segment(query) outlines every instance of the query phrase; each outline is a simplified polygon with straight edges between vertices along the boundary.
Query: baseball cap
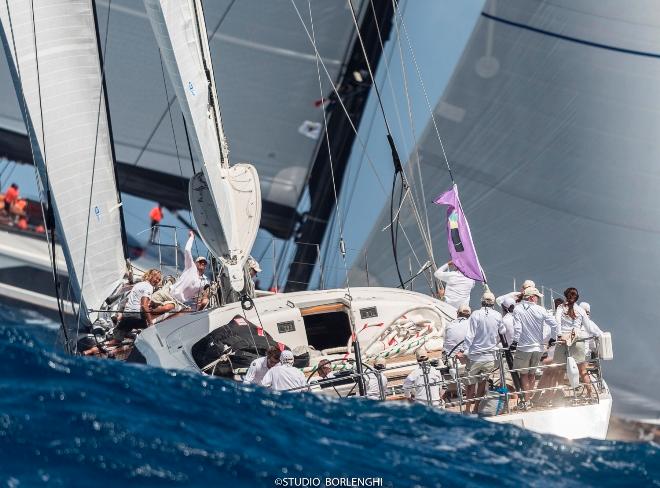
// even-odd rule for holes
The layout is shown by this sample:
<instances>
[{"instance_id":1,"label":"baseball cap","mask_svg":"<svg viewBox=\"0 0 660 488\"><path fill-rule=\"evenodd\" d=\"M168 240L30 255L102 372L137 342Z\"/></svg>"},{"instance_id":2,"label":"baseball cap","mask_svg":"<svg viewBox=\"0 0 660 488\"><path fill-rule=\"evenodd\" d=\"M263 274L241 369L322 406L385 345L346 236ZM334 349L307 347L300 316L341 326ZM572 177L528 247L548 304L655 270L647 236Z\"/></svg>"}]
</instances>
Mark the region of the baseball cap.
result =
<instances>
[{"instance_id":1,"label":"baseball cap","mask_svg":"<svg viewBox=\"0 0 660 488\"><path fill-rule=\"evenodd\" d=\"M538 289L534 287L529 287L524 290L524 297L527 298L533 296L542 297L542 296Z\"/></svg>"},{"instance_id":2,"label":"baseball cap","mask_svg":"<svg viewBox=\"0 0 660 488\"><path fill-rule=\"evenodd\" d=\"M428 354L427 350L423 347L422 347L417 350L415 354L416 358L417 361L424 360L428 359Z\"/></svg>"},{"instance_id":3,"label":"baseball cap","mask_svg":"<svg viewBox=\"0 0 660 488\"><path fill-rule=\"evenodd\" d=\"M206 258L204 256L200 256L196 258L195 262L202 262L200 261L208 262Z\"/></svg>"},{"instance_id":4,"label":"baseball cap","mask_svg":"<svg viewBox=\"0 0 660 488\"><path fill-rule=\"evenodd\" d=\"M481 297L481 301L488 304L494 304L495 302L495 297L493 293L489 291L485 291Z\"/></svg>"},{"instance_id":5,"label":"baseball cap","mask_svg":"<svg viewBox=\"0 0 660 488\"><path fill-rule=\"evenodd\" d=\"M514 299L510 297L505 297L502 302L502 306L507 309L516 303Z\"/></svg>"},{"instance_id":6,"label":"baseball cap","mask_svg":"<svg viewBox=\"0 0 660 488\"><path fill-rule=\"evenodd\" d=\"M466 313L471 314L471 310L470 308L467 304L463 304L459 306L457 312L460 313Z\"/></svg>"},{"instance_id":7,"label":"baseball cap","mask_svg":"<svg viewBox=\"0 0 660 488\"><path fill-rule=\"evenodd\" d=\"M522 289L524 290L528 288L535 288L535 282L531 280L527 279L529 280L525 280L522 285Z\"/></svg>"}]
</instances>

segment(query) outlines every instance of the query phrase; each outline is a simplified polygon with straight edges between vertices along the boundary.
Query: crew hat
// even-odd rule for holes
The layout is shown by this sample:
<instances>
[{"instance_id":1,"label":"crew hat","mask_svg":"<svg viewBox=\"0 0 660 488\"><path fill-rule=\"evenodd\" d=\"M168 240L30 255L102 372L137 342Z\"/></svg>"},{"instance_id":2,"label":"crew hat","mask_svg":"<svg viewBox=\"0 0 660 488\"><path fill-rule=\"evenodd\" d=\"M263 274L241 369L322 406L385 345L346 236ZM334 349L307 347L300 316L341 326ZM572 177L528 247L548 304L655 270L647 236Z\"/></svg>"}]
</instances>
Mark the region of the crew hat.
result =
<instances>
[{"instance_id":1,"label":"crew hat","mask_svg":"<svg viewBox=\"0 0 660 488\"><path fill-rule=\"evenodd\" d=\"M522 289L524 290L528 288L535 288L535 282L531 280L527 279L529 280L525 280L522 285Z\"/></svg>"},{"instance_id":2,"label":"crew hat","mask_svg":"<svg viewBox=\"0 0 660 488\"><path fill-rule=\"evenodd\" d=\"M385 358L380 357L375 360L374 365L376 367L382 367L382 368L386 367L386 363L387 365Z\"/></svg>"},{"instance_id":3,"label":"crew hat","mask_svg":"<svg viewBox=\"0 0 660 488\"><path fill-rule=\"evenodd\" d=\"M493 293L489 291L485 291L482 296L481 299L482 303L488 304L489 305L493 305L495 302L495 297Z\"/></svg>"},{"instance_id":4,"label":"crew hat","mask_svg":"<svg viewBox=\"0 0 660 488\"><path fill-rule=\"evenodd\" d=\"M537 288L533 287L529 287L524 290L524 294L523 294L525 298L528 298L532 296L536 296L540 298L542 297L542 295Z\"/></svg>"},{"instance_id":5,"label":"crew hat","mask_svg":"<svg viewBox=\"0 0 660 488\"><path fill-rule=\"evenodd\" d=\"M467 304L463 304L459 306L457 312L460 313L464 313L471 314L471 310L469 306Z\"/></svg>"},{"instance_id":6,"label":"crew hat","mask_svg":"<svg viewBox=\"0 0 660 488\"><path fill-rule=\"evenodd\" d=\"M590 313L590 304L587 302L581 302L579 305L585 312Z\"/></svg>"},{"instance_id":7,"label":"crew hat","mask_svg":"<svg viewBox=\"0 0 660 488\"><path fill-rule=\"evenodd\" d=\"M280 356L280 363L284 364L288 364L292 365L294 362L294 356L292 351L288 350L283 350Z\"/></svg>"},{"instance_id":8,"label":"crew hat","mask_svg":"<svg viewBox=\"0 0 660 488\"><path fill-rule=\"evenodd\" d=\"M208 261L204 256L200 256L196 258L195 262L202 262L200 261L208 262Z\"/></svg>"},{"instance_id":9,"label":"crew hat","mask_svg":"<svg viewBox=\"0 0 660 488\"><path fill-rule=\"evenodd\" d=\"M417 362L418 361L427 360L428 358L428 354L427 350L423 347L422 347L417 350L415 354Z\"/></svg>"}]
</instances>

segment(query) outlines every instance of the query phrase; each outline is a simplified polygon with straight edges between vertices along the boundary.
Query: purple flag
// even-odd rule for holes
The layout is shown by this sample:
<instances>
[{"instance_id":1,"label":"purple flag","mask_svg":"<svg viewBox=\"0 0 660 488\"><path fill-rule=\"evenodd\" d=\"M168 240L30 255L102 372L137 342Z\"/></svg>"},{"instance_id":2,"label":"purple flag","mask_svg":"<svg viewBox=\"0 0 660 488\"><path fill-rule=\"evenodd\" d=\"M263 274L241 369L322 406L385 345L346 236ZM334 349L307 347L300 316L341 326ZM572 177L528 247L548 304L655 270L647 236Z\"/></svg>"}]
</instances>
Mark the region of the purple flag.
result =
<instances>
[{"instance_id":1,"label":"purple flag","mask_svg":"<svg viewBox=\"0 0 660 488\"><path fill-rule=\"evenodd\" d=\"M450 190L442 194L434 200L435 204L448 206L447 215L448 248L454 265L467 277L479 281L484 281L482 269L478 259L471 235L468 223L461 206L458 193L457 187L455 184Z\"/></svg>"}]
</instances>

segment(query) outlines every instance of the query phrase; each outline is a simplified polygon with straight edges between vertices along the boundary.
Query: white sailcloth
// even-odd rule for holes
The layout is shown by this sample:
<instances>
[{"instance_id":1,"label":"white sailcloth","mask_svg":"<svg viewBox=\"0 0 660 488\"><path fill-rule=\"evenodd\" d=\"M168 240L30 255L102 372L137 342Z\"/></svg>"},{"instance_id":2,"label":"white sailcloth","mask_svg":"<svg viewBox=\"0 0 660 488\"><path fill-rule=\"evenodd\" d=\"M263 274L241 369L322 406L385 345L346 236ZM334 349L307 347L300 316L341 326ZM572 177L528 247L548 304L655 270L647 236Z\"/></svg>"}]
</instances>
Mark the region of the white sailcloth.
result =
<instances>
[{"instance_id":1,"label":"white sailcloth","mask_svg":"<svg viewBox=\"0 0 660 488\"><path fill-rule=\"evenodd\" d=\"M203 169L208 187L221 225L220 229L198 224L200 234L209 248L222 259L229 272L233 289L240 291L243 287L243 267L256 237L261 213L261 196L257 173L250 164L229 165L227 144L223 131L205 25L200 0L145 0L145 6L161 52L190 132L191 140L203 164ZM221 236L220 240L211 237L210 233ZM190 205L195 206L194 195Z\"/></svg>"},{"instance_id":2,"label":"white sailcloth","mask_svg":"<svg viewBox=\"0 0 660 488\"><path fill-rule=\"evenodd\" d=\"M125 269L121 230L120 202L116 186L97 39L92 0L81 0L34 2L34 12L29 1L9 0L0 5L0 33L23 115L30 137L35 163L39 170L42 188L50 188L58 238L61 242L67 264L73 296L83 310L99 308L121 280ZM90 318L84 311L80 316L83 323Z\"/></svg>"}]
</instances>

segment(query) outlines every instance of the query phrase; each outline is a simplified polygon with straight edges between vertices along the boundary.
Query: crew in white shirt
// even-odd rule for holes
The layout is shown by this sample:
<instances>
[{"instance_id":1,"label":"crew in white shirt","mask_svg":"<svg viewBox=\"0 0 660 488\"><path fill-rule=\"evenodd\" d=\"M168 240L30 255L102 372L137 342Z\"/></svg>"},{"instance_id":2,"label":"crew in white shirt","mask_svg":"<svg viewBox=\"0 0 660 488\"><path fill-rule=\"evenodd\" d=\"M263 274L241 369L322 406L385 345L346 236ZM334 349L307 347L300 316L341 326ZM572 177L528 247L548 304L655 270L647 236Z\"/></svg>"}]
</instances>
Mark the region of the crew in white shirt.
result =
<instances>
[{"instance_id":1,"label":"crew in white shirt","mask_svg":"<svg viewBox=\"0 0 660 488\"><path fill-rule=\"evenodd\" d=\"M535 288L536 286L534 281L528 279L524 281L521 287L520 291L513 291L503 295L496 297L496 305L503 306L505 299L509 298L513 300L514 303L518 303L522 300L525 289L530 288Z\"/></svg>"},{"instance_id":2,"label":"crew in white shirt","mask_svg":"<svg viewBox=\"0 0 660 488\"><path fill-rule=\"evenodd\" d=\"M514 325L513 312L516 305L516 301L512 298L507 296L502 300L501 305L503 312L503 322L505 330L505 336L508 346L512 343L513 339L514 329ZM497 304L497 297L496 302Z\"/></svg>"},{"instance_id":3,"label":"crew in white shirt","mask_svg":"<svg viewBox=\"0 0 660 488\"><path fill-rule=\"evenodd\" d=\"M535 378L535 369L538 365L544 348L544 326L550 326L550 339L554 340L558 333L558 326L551 314L544 308L537 304L542 294L534 287L525 289L522 302L513 309L514 329L513 340L510 345L510 349L514 354L513 369L524 369L518 372L521 379L523 390L530 390L534 388Z\"/></svg>"},{"instance_id":4,"label":"crew in white shirt","mask_svg":"<svg viewBox=\"0 0 660 488\"><path fill-rule=\"evenodd\" d=\"M570 287L565 290L564 295L566 302L558 307L555 314L555 319L559 327L559 334L558 340L566 341L558 343L555 349L554 362L559 364L567 362L567 357L570 356L578 363L578 367L582 383L586 384L588 392L591 393L590 380L585 359L585 341L574 342L578 339L594 336L598 336L602 335L602 331L593 324L586 313L577 303L579 296L578 290L574 287Z\"/></svg>"},{"instance_id":5,"label":"crew in white shirt","mask_svg":"<svg viewBox=\"0 0 660 488\"><path fill-rule=\"evenodd\" d=\"M461 305L469 305L471 291L475 282L471 279L464 276L450 260L449 262L437 269L433 276L438 280L445 282L444 293L444 301L457 309Z\"/></svg>"},{"instance_id":6,"label":"crew in white shirt","mask_svg":"<svg viewBox=\"0 0 660 488\"><path fill-rule=\"evenodd\" d=\"M268 387L276 391L290 390L296 388L301 388L307 385L303 372L293 366L294 360L294 356L292 352L288 350L283 350L280 356L280 364L268 370L261 383L263 386ZM295 391L304 391L303 389Z\"/></svg>"},{"instance_id":7,"label":"crew in white shirt","mask_svg":"<svg viewBox=\"0 0 660 488\"><path fill-rule=\"evenodd\" d=\"M593 327L593 330L597 332L596 336L600 337L603 333L599 326L594 322L590 314L590 304L587 302L581 302L579 305L586 313L590 320ZM585 348L585 354L586 358L590 358L590 353L596 349L595 341L592 339L586 343Z\"/></svg>"},{"instance_id":8,"label":"crew in white shirt","mask_svg":"<svg viewBox=\"0 0 660 488\"><path fill-rule=\"evenodd\" d=\"M429 405L429 392L430 394L430 403L433 407L441 405L442 389L442 377L438 370L430 365L427 351L421 347L416 353L416 358L419 365L405 379L403 385L404 393L411 401L424 404ZM425 371L427 379L425 382Z\"/></svg>"},{"instance_id":9,"label":"crew in white shirt","mask_svg":"<svg viewBox=\"0 0 660 488\"><path fill-rule=\"evenodd\" d=\"M281 352L277 346L271 346L267 351L266 356L255 359L251 364L243 380L244 383L249 384L255 384L260 385L267 372L278 364L280 360Z\"/></svg>"},{"instance_id":10,"label":"crew in white shirt","mask_svg":"<svg viewBox=\"0 0 660 488\"><path fill-rule=\"evenodd\" d=\"M384 400L385 395L388 382L387 378L381 370L386 369L386 360L383 358L378 358L375 362L373 368L377 371L370 371L365 375L367 392L366 393L367 398L374 400ZM381 397L381 388L383 393L383 397Z\"/></svg>"},{"instance_id":11,"label":"crew in white shirt","mask_svg":"<svg viewBox=\"0 0 660 488\"><path fill-rule=\"evenodd\" d=\"M206 258L200 256L195 260L193 260L192 249L195 237L194 232L190 231L188 240L184 249L185 265L184 270L170 289L171 296L176 300L195 310L203 309L208 303L208 298L204 294L204 287L208 284L208 280L204 274L206 269L207 263Z\"/></svg>"},{"instance_id":12,"label":"crew in white shirt","mask_svg":"<svg viewBox=\"0 0 660 488\"><path fill-rule=\"evenodd\" d=\"M448 323L445 329L444 345L443 349L446 355L453 354L464 351L465 348L463 342L467 333L471 308L466 304L459 306L456 319Z\"/></svg>"},{"instance_id":13,"label":"crew in white shirt","mask_svg":"<svg viewBox=\"0 0 660 488\"><path fill-rule=\"evenodd\" d=\"M495 304L495 296L489 291L485 291L481 299L482 308L473 312L470 317L468 331L466 335L464 344L467 361L466 375L472 377L466 380L466 396L468 400L475 398L475 385L479 384L476 389L477 397L481 397L485 394L487 383L487 377L495 368L495 363L497 347L500 341L499 334L505 332L501 314L492 308ZM478 413L479 400L472 405L472 413ZM467 414L470 410L470 404L466 409Z\"/></svg>"}]
</instances>

